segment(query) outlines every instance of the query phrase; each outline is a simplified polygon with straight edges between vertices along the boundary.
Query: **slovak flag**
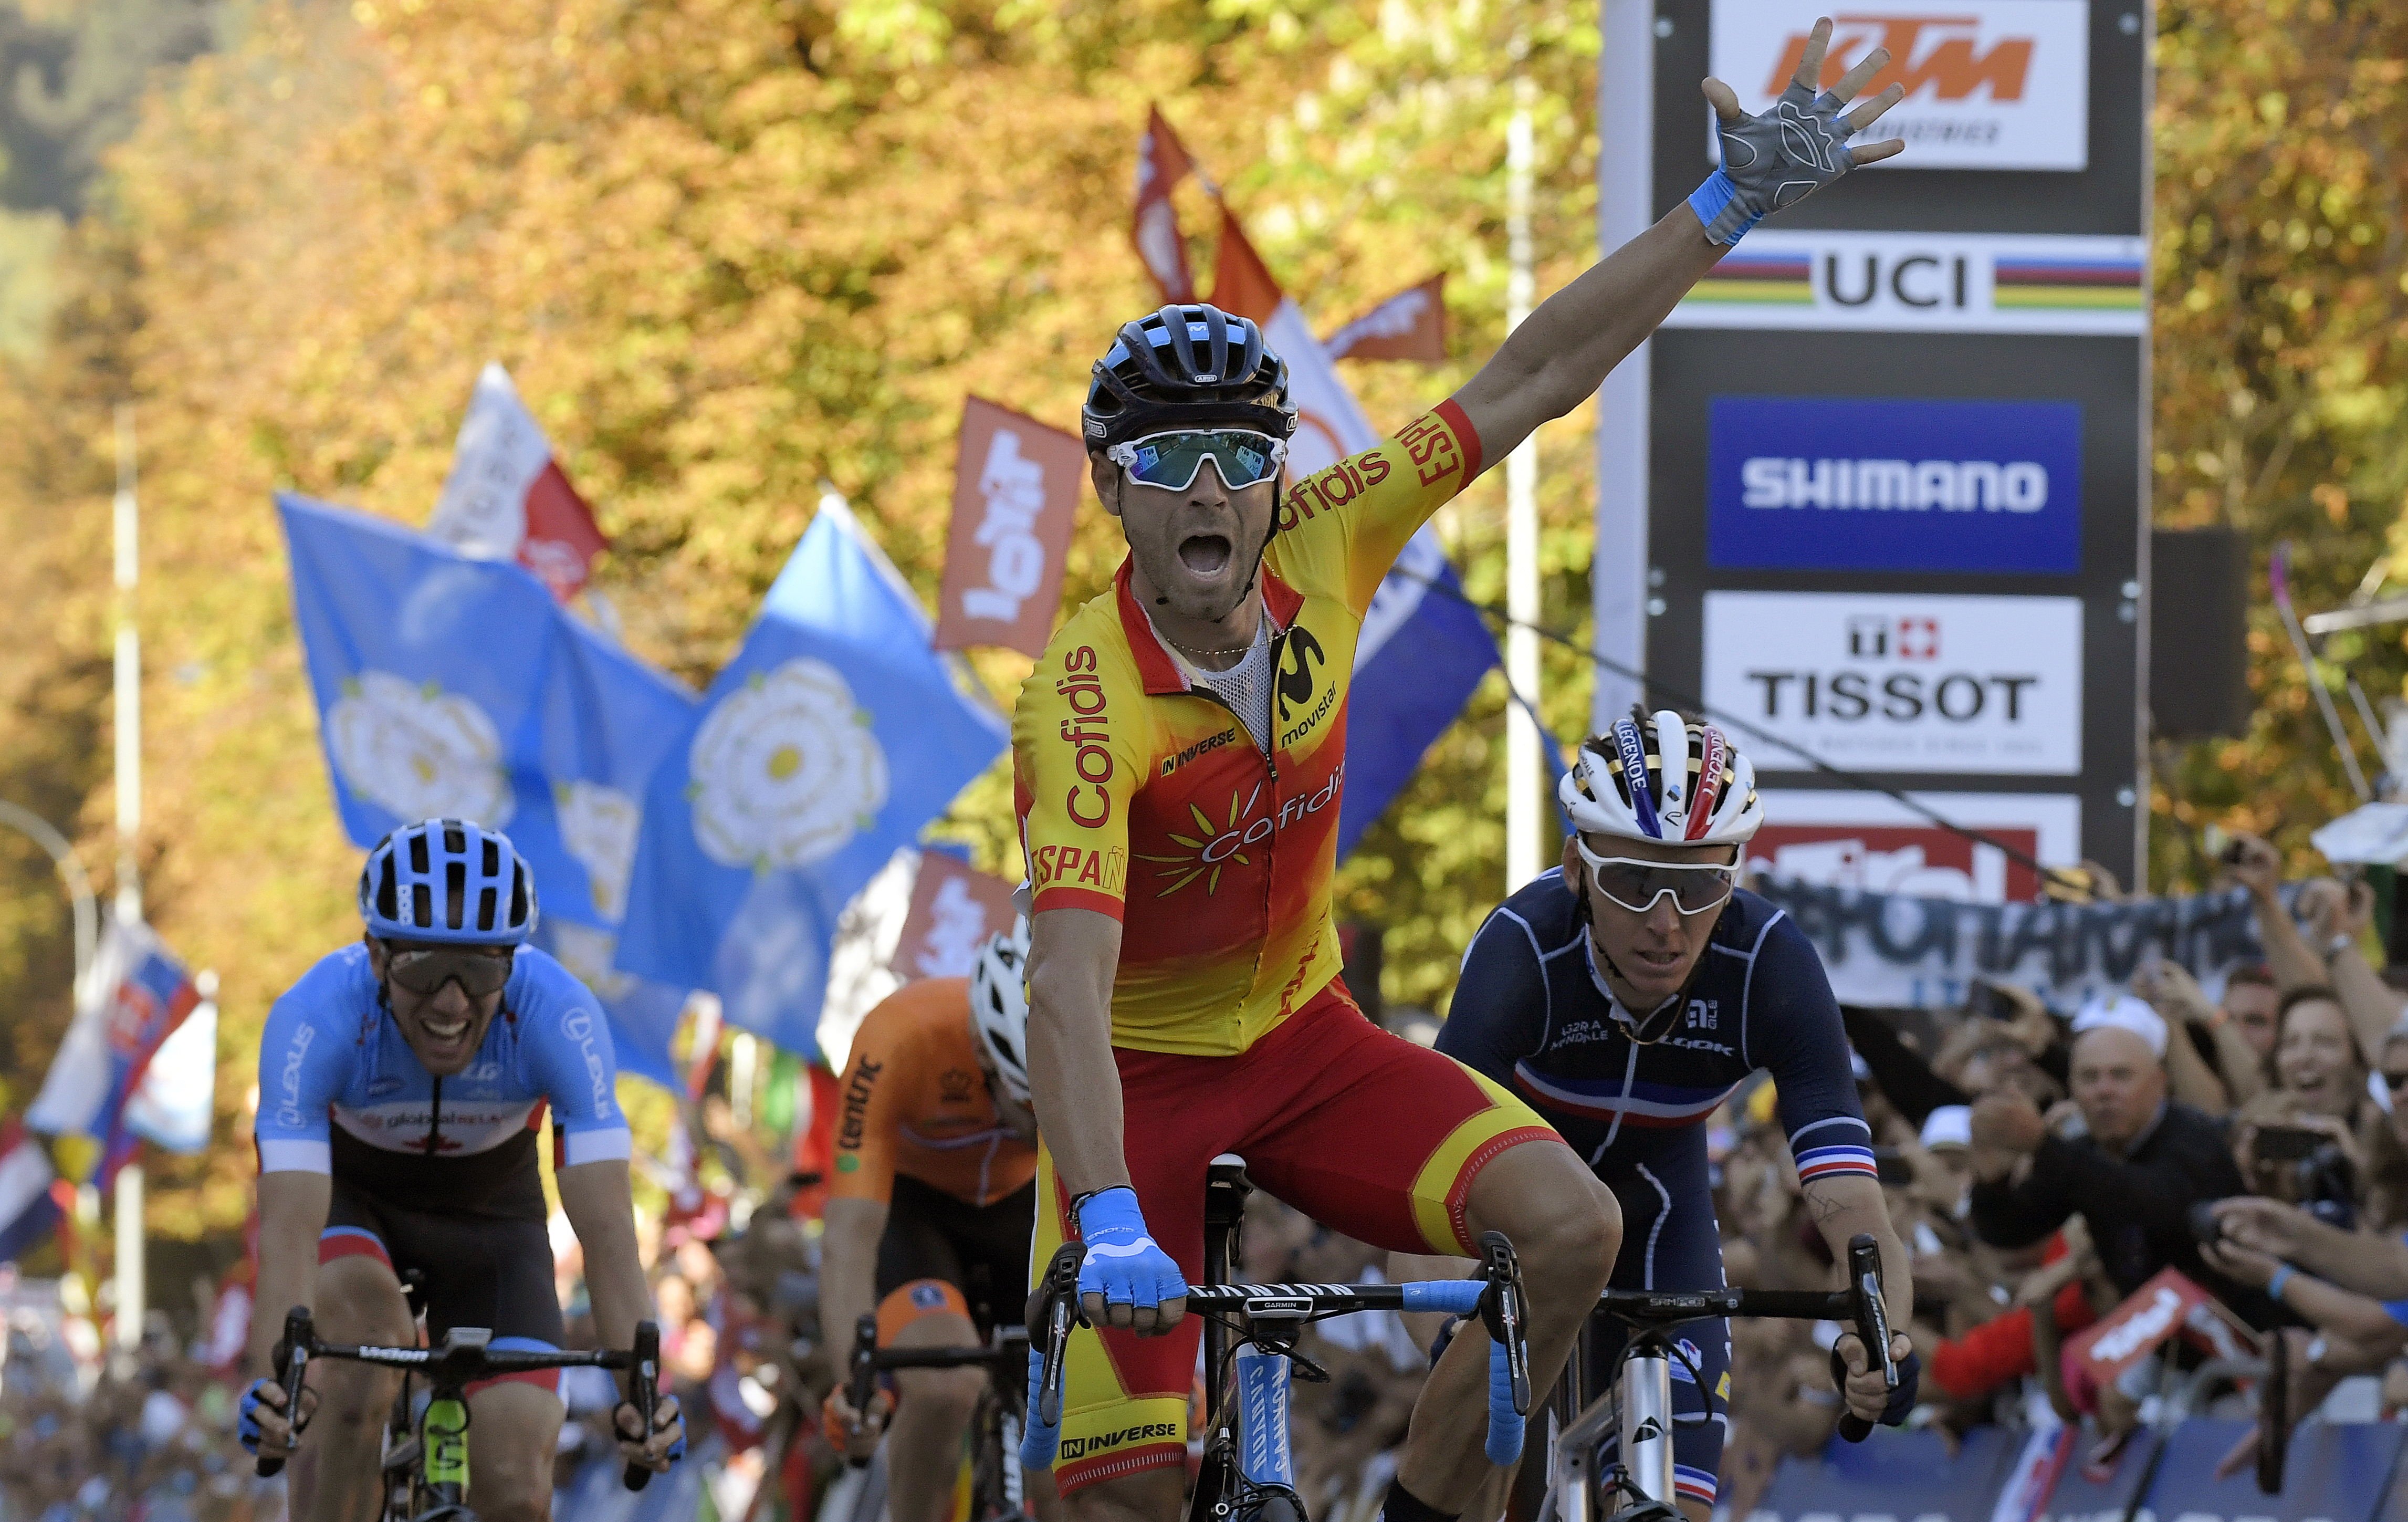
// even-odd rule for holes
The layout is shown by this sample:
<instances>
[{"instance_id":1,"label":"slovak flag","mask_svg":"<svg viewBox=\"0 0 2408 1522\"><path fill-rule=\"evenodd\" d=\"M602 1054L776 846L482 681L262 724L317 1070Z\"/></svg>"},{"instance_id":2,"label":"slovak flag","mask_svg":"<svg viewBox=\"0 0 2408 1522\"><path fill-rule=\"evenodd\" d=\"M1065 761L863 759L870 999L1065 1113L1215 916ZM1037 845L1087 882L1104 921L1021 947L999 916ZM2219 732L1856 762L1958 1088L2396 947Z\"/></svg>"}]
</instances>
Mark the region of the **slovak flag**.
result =
<instances>
[{"instance_id":1,"label":"slovak flag","mask_svg":"<svg viewBox=\"0 0 2408 1522\"><path fill-rule=\"evenodd\" d=\"M161 1045L202 1002L195 981L144 923L111 917L95 960L86 1001L79 1007L24 1122L35 1129L52 1134L78 1133L104 1142L103 1184L130 1149L123 1144L124 1110Z\"/></svg>"},{"instance_id":2,"label":"slovak flag","mask_svg":"<svg viewBox=\"0 0 2408 1522\"><path fill-rule=\"evenodd\" d=\"M20 1121L12 1117L0 1124L0 1262L13 1261L45 1240L62 1214L51 1190L55 1171L40 1141L27 1133Z\"/></svg>"},{"instance_id":3,"label":"slovak flag","mask_svg":"<svg viewBox=\"0 0 2408 1522\"><path fill-rule=\"evenodd\" d=\"M589 506L574 489L555 459L552 445L499 363L488 363L480 373L458 437L453 464L426 528L427 535L478 559L514 560L537 575L565 603L584 587L595 556L609 547Z\"/></svg>"}]
</instances>

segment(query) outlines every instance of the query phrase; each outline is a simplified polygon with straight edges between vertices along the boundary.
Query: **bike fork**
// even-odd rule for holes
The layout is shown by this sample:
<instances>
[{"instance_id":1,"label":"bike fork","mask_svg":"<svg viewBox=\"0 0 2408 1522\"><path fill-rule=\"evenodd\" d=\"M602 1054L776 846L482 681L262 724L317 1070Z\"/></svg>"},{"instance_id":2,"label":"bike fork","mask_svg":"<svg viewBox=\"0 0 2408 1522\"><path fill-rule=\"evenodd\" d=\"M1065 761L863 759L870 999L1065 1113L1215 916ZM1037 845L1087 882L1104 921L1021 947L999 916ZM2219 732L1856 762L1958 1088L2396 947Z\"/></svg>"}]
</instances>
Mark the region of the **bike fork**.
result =
<instances>
[{"instance_id":1,"label":"bike fork","mask_svg":"<svg viewBox=\"0 0 2408 1522\"><path fill-rule=\"evenodd\" d=\"M1250 1344L1238 1349L1234 1361L1240 1420L1239 1469L1245 1481L1253 1486L1294 1488L1290 1416L1291 1361L1284 1354Z\"/></svg>"}]
</instances>

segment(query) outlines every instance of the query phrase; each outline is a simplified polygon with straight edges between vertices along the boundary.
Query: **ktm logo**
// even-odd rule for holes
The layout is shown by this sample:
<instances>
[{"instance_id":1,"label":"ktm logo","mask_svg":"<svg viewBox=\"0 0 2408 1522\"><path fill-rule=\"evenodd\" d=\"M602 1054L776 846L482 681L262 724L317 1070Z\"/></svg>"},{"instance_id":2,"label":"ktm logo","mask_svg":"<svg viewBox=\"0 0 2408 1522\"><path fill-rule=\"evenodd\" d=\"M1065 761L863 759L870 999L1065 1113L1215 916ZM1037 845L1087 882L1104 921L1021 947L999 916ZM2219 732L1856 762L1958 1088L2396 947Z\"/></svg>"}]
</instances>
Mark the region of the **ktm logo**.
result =
<instances>
[{"instance_id":1,"label":"ktm logo","mask_svg":"<svg viewBox=\"0 0 2408 1522\"><path fill-rule=\"evenodd\" d=\"M1289 660L1277 681L1281 721L1287 721L1295 706L1311 701L1315 685L1312 670L1314 663L1326 664L1326 653L1315 638L1300 626L1289 631L1285 643Z\"/></svg>"},{"instance_id":2,"label":"ktm logo","mask_svg":"<svg viewBox=\"0 0 2408 1522\"><path fill-rule=\"evenodd\" d=\"M2004 37L1994 42L1986 51L1978 51L1977 20L1970 17L1861 16L1837 16L1820 85L1828 90L1859 59L1877 47L1887 47L1893 62L1863 87L1865 95L1875 94L1892 83L1900 84L1909 102L1928 91L1934 101L1960 101L1985 87L1995 104L2022 100L2036 42L2030 37ZM1779 95L1801 63L1809 36L1795 32L1764 88L1767 94Z\"/></svg>"}]
</instances>

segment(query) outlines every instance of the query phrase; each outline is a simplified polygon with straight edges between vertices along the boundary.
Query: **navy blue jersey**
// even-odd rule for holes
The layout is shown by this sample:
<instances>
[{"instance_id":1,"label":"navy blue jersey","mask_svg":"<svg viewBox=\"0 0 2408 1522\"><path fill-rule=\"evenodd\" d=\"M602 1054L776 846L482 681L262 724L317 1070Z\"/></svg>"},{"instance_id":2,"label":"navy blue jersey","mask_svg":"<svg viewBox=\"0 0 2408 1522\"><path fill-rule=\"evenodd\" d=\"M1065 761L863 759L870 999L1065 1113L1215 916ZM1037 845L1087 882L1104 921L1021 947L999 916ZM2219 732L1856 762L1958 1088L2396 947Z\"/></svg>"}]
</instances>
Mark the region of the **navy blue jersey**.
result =
<instances>
[{"instance_id":1,"label":"navy blue jersey","mask_svg":"<svg viewBox=\"0 0 2408 1522\"><path fill-rule=\"evenodd\" d=\"M1776 1084L1778 1113L1803 1181L1849 1174L1873 1178L1875 1167L1839 1011L1821 963L1809 940L1783 912L1751 892L1735 891L1718 918L1676 1021L1659 1041L1633 1041L1633 1017L1610 992L1560 869L1541 876L1491 913L1470 942L1438 1048L1520 1094L1608 1180L1660 1155L1669 1131L1693 1131L1754 1070L1766 1070Z\"/></svg>"}]
</instances>

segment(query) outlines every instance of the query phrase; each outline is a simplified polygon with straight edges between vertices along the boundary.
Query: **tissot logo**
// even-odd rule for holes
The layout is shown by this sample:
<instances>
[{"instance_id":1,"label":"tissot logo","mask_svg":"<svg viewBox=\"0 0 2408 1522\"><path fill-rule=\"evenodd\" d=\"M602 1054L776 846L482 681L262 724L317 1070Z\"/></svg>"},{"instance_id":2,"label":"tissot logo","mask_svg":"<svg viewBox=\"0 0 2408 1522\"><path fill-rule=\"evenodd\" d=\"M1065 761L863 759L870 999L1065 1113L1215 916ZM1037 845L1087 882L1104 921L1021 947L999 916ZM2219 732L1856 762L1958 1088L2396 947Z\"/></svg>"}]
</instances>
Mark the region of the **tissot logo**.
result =
<instances>
[{"instance_id":1,"label":"tissot logo","mask_svg":"<svg viewBox=\"0 0 2408 1522\"><path fill-rule=\"evenodd\" d=\"M2027 774L2073 773L2081 765L2082 604L2075 598L1892 595L1710 592L1706 597L1705 701L1710 708L1725 708L1815 757L1872 770Z\"/></svg>"}]
</instances>

